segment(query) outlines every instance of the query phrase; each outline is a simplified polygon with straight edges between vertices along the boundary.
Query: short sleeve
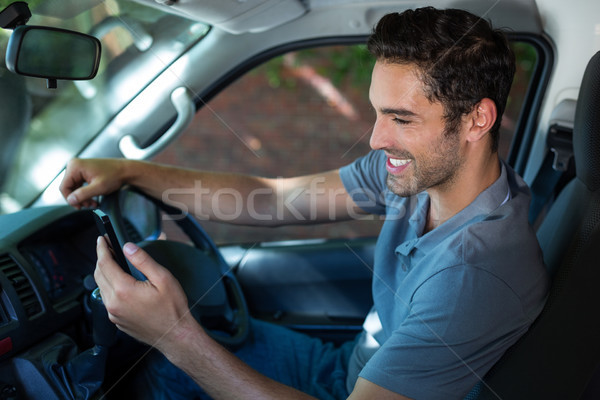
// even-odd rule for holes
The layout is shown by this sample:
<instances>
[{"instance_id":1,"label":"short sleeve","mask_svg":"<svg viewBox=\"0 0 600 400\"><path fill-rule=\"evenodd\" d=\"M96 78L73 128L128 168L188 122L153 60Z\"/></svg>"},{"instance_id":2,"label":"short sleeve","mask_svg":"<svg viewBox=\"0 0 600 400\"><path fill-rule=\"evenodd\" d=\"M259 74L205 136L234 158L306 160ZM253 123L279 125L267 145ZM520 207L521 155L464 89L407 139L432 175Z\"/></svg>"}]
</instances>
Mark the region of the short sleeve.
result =
<instances>
[{"instance_id":1,"label":"short sleeve","mask_svg":"<svg viewBox=\"0 0 600 400\"><path fill-rule=\"evenodd\" d=\"M385 167L386 159L383 151L373 151L340 169L340 176L346 190L351 196L356 205L365 211L369 213L382 215L386 213L385 199L387 192L386 180L387 176L387 172Z\"/></svg>"},{"instance_id":2,"label":"short sleeve","mask_svg":"<svg viewBox=\"0 0 600 400\"><path fill-rule=\"evenodd\" d=\"M524 315L520 300L504 282L485 270L465 265L445 269L430 278L415 291L409 304L410 314L366 364L359 376L385 388L408 397L422 399L462 399L500 357L505 349L523 334L530 322Z\"/></svg>"}]
</instances>

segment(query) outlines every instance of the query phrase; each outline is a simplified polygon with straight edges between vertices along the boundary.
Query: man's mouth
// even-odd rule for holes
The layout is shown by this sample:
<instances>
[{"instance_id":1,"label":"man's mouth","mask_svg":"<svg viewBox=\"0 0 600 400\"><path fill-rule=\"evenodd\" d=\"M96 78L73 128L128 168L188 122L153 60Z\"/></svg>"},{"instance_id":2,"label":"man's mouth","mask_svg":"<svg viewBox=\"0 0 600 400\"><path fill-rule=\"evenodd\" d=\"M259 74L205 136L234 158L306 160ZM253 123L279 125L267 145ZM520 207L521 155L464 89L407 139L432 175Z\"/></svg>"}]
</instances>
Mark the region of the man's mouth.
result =
<instances>
[{"instance_id":1,"label":"man's mouth","mask_svg":"<svg viewBox=\"0 0 600 400\"><path fill-rule=\"evenodd\" d=\"M390 157L388 157L387 163L386 167L388 172L392 174L397 174L401 173L404 169L408 167L412 160L410 159L401 159Z\"/></svg>"},{"instance_id":2,"label":"man's mouth","mask_svg":"<svg viewBox=\"0 0 600 400\"><path fill-rule=\"evenodd\" d=\"M401 159L389 158L390 162L394 167L398 167L403 166L410 162L410 160L406 159Z\"/></svg>"}]
</instances>

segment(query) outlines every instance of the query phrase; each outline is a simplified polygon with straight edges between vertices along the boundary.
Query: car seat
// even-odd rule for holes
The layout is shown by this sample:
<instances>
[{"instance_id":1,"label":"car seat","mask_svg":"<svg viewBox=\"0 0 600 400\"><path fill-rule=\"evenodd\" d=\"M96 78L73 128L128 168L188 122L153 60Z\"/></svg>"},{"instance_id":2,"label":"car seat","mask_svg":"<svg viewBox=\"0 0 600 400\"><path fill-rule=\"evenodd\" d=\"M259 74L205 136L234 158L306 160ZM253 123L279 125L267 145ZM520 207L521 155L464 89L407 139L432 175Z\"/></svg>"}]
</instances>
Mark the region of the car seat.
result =
<instances>
[{"instance_id":1,"label":"car seat","mask_svg":"<svg viewBox=\"0 0 600 400\"><path fill-rule=\"evenodd\" d=\"M538 236L546 264L552 277L552 283L548 299L540 315L524 336L513 346L505 354L486 376L477 399L579 399L590 394L585 392L600 360L600 319L597 314L600 303L600 51L590 59L584 74L578 98L573 129L573 145L576 170L576 175L565 187L552 205L538 231Z\"/></svg>"}]
</instances>

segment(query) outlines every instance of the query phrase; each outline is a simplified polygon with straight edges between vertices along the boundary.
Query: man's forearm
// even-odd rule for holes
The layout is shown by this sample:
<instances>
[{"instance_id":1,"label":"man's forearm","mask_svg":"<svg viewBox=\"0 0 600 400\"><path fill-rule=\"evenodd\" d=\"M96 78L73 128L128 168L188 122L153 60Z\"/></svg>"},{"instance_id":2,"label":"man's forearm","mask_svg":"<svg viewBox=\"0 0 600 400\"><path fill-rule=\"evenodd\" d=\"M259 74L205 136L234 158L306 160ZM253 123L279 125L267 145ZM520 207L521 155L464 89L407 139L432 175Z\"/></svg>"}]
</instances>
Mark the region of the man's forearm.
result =
<instances>
[{"instance_id":1,"label":"man's forearm","mask_svg":"<svg viewBox=\"0 0 600 400\"><path fill-rule=\"evenodd\" d=\"M272 226L326 222L343 219L358 213L356 208L344 188L337 171L330 171L322 174L291 178L264 178L240 174L199 171L143 162L131 162L127 165L125 181L139 188L154 197L193 215L202 220L213 220L243 225Z\"/></svg>"},{"instance_id":2,"label":"man's forearm","mask_svg":"<svg viewBox=\"0 0 600 400\"><path fill-rule=\"evenodd\" d=\"M302 399L314 399L314 398L291 387L284 385L269 378L252 369L209 337L198 324L190 324L191 326L184 328L176 335L176 339L158 346L160 351L174 364L185 372L214 399Z\"/></svg>"},{"instance_id":3,"label":"man's forearm","mask_svg":"<svg viewBox=\"0 0 600 400\"><path fill-rule=\"evenodd\" d=\"M201 171L145 162L131 162L127 165L125 181L130 184L139 188L153 197L193 215L202 220L213 220L246 225L269 225L272 221L271 210L276 201L275 189L266 184L269 180L258 177L228 173L210 172Z\"/></svg>"}]
</instances>

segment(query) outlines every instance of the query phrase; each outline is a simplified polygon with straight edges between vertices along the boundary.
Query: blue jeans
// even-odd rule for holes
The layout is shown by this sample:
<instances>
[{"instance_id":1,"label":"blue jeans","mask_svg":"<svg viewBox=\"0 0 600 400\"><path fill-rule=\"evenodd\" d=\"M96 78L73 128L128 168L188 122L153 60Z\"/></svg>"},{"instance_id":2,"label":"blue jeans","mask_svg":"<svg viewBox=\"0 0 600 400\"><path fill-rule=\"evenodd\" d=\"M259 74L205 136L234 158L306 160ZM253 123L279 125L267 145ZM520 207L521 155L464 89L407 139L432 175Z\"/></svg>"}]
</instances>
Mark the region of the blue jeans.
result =
<instances>
[{"instance_id":1,"label":"blue jeans","mask_svg":"<svg viewBox=\"0 0 600 400\"><path fill-rule=\"evenodd\" d=\"M337 348L330 343L324 343L320 340L282 327L256 320L251 320L251 334L246 344L234 353L243 361L259 372L279 382L321 399L344 399L348 397L346 386L347 367L354 343L349 342ZM135 397L141 399L210 399L202 389L186 374L172 364L159 352L153 352L144 359L140 374L135 381Z\"/></svg>"}]
</instances>

